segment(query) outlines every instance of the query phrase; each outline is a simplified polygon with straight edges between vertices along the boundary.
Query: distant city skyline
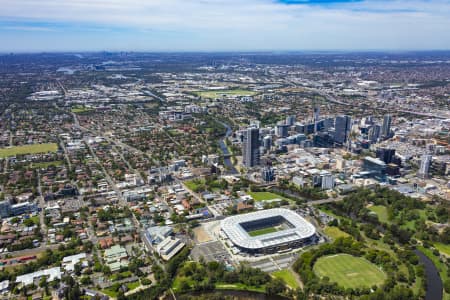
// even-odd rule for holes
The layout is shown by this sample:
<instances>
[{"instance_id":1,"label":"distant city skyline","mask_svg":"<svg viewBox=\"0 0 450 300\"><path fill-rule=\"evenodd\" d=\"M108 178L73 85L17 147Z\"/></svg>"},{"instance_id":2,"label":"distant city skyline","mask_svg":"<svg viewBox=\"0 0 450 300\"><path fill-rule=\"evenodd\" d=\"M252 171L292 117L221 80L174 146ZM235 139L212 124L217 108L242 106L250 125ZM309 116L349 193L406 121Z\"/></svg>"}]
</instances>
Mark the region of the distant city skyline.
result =
<instances>
[{"instance_id":1,"label":"distant city skyline","mask_svg":"<svg viewBox=\"0 0 450 300\"><path fill-rule=\"evenodd\" d=\"M450 50L450 37L448 33L450 26L450 0L395 0L391 1L331 0L146 0L110 0L68 0L64 1L0 0L0 52L73 51L273 51L318 50Z\"/></svg>"}]
</instances>

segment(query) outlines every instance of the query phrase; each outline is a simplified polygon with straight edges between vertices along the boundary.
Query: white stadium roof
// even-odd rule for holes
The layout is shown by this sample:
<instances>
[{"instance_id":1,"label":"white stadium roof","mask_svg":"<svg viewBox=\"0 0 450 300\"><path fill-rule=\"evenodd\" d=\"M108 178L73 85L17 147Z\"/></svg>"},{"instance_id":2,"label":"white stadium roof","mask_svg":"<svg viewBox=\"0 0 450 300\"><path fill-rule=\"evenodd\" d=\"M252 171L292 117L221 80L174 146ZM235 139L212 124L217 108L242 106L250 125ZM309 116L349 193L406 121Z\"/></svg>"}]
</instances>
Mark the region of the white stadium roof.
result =
<instances>
[{"instance_id":1,"label":"white stadium roof","mask_svg":"<svg viewBox=\"0 0 450 300\"><path fill-rule=\"evenodd\" d=\"M316 233L315 227L295 212L284 208L275 208L273 209L259 211L241 215L231 216L221 221L221 227L231 241L237 246L248 249L259 249L274 246L304 239L311 237ZM266 218L276 217L277 216L281 216L295 227L284 230L252 237L247 232L240 224Z\"/></svg>"}]
</instances>

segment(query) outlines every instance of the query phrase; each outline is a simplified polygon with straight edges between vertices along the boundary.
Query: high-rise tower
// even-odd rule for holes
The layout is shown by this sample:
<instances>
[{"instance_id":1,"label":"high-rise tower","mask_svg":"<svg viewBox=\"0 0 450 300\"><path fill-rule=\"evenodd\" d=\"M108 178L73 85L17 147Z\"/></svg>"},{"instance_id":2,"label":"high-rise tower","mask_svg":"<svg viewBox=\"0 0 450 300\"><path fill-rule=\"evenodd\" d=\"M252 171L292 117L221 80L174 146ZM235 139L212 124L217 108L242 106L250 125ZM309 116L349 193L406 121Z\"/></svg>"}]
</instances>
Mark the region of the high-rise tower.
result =
<instances>
[{"instance_id":1,"label":"high-rise tower","mask_svg":"<svg viewBox=\"0 0 450 300\"><path fill-rule=\"evenodd\" d=\"M250 168L259 165L260 158L259 141L259 129L255 128L248 128L245 134L243 146L243 164L248 168Z\"/></svg>"}]
</instances>

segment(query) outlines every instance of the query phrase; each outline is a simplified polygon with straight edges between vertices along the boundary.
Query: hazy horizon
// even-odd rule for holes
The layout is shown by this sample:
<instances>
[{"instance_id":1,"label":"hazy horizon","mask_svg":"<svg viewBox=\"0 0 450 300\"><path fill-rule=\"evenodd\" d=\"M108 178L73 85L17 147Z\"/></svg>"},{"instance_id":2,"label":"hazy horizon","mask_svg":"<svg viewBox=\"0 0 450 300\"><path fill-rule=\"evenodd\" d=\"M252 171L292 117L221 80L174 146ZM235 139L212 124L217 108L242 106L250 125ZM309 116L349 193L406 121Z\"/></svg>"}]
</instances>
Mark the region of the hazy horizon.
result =
<instances>
[{"instance_id":1,"label":"hazy horizon","mask_svg":"<svg viewBox=\"0 0 450 300\"><path fill-rule=\"evenodd\" d=\"M0 14L0 52L73 52L86 51L90 52L105 51L169 52L201 52L336 51L418 51L450 49L450 38L448 32L450 25L450 0L396 0L392 1L330 0L153 0L110 1L98 0L69 0L64 2L53 0L38 1L26 0L0 0L2 7Z\"/></svg>"}]
</instances>

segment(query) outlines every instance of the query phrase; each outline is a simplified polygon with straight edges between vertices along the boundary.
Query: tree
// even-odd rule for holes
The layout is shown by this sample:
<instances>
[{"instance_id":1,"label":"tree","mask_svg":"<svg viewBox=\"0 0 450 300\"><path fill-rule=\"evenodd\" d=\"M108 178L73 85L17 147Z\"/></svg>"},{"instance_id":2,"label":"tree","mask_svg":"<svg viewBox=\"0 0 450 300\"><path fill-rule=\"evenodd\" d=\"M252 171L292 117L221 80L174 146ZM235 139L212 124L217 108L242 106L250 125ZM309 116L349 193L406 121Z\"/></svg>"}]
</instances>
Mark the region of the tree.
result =
<instances>
[{"instance_id":1,"label":"tree","mask_svg":"<svg viewBox=\"0 0 450 300\"><path fill-rule=\"evenodd\" d=\"M34 221L31 219L29 218L25 220L24 219L23 223L25 226L30 227L35 225Z\"/></svg>"},{"instance_id":2,"label":"tree","mask_svg":"<svg viewBox=\"0 0 450 300\"><path fill-rule=\"evenodd\" d=\"M185 292L189 290L190 290L190 286L188 282L186 281L188 280L182 279L180 282L180 288L181 292Z\"/></svg>"},{"instance_id":3,"label":"tree","mask_svg":"<svg viewBox=\"0 0 450 300\"><path fill-rule=\"evenodd\" d=\"M47 280L47 276L42 276L39 282L39 287L44 288L48 285Z\"/></svg>"},{"instance_id":4,"label":"tree","mask_svg":"<svg viewBox=\"0 0 450 300\"><path fill-rule=\"evenodd\" d=\"M285 283L282 279L276 278L267 283L266 286L266 294L271 295L275 295L283 293L286 289L286 287Z\"/></svg>"},{"instance_id":5,"label":"tree","mask_svg":"<svg viewBox=\"0 0 450 300\"><path fill-rule=\"evenodd\" d=\"M92 282L89 276L84 276L80 279L80 283L83 285L87 285L92 283Z\"/></svg>"},{"instance_id":6,"label":"tree","mask_svg":"<svg viewBox=\"0 0 450 300\"><path fill-rule=\"evenodd\" d=\"M109 266L104 265L102 268L102 272L106 275L110 275L111 274L111 270Z\"/></svg>"},{"instance_id":7,"label":"tree","mask_svg":"<svg viewBox=\"0 0 450 300\"><path fill-rule=\"evenodd\" d=\"M74 273L78 276L82 275L81 274L82 267L81 264L82 263L78 263L74 265Z\"/></svg>"},{"instance_id":8,"label":"tree","mask_svg":"<svg viewBox=\"0 0 450 300\"><path fill-rule=\"evenodd\" d=\"M444 288L446 292L446 293L450 293L450 279L447 279L444 283Z\"/></svg>"}]
</instances>

